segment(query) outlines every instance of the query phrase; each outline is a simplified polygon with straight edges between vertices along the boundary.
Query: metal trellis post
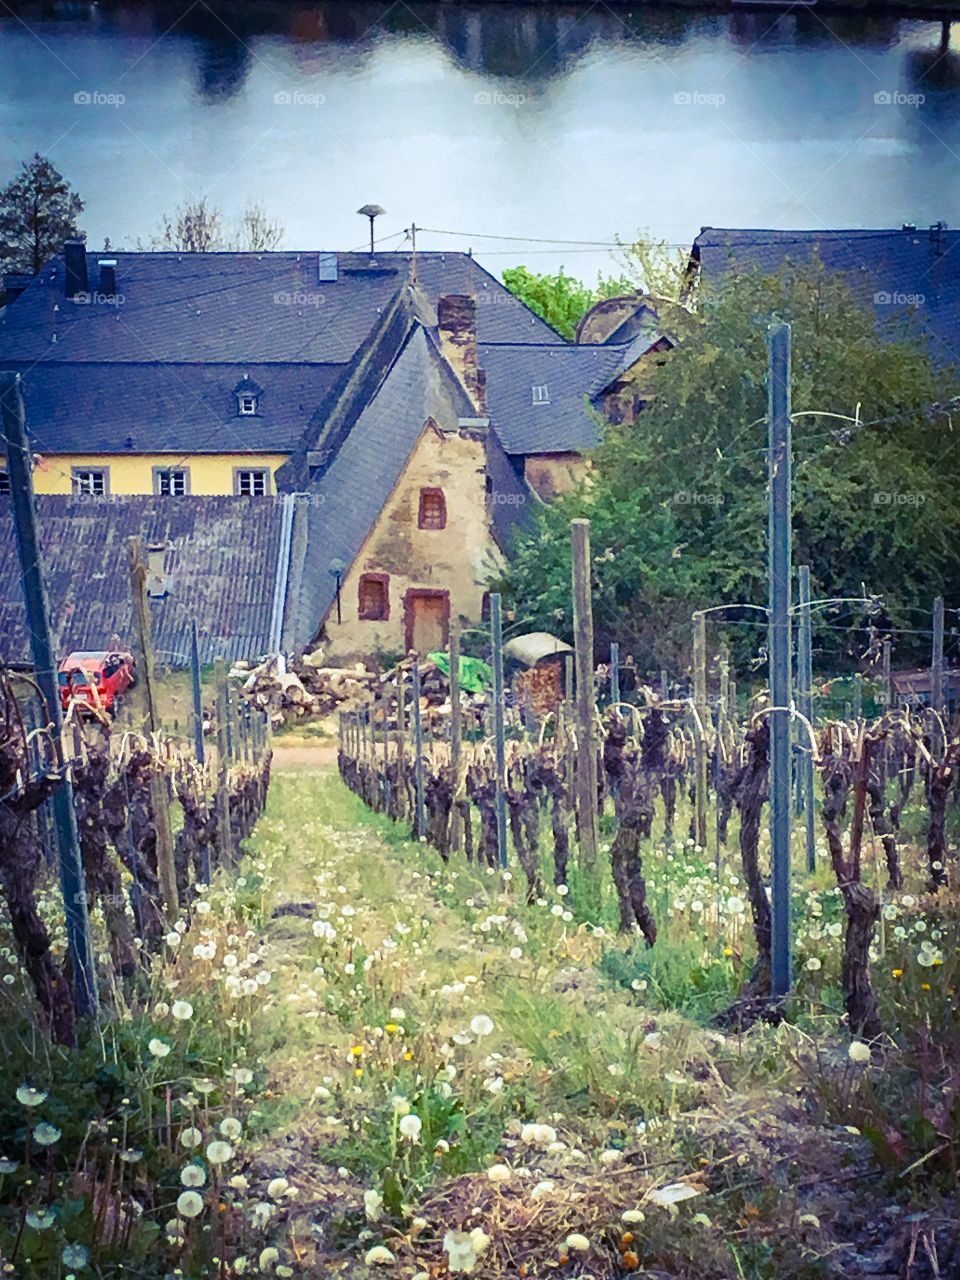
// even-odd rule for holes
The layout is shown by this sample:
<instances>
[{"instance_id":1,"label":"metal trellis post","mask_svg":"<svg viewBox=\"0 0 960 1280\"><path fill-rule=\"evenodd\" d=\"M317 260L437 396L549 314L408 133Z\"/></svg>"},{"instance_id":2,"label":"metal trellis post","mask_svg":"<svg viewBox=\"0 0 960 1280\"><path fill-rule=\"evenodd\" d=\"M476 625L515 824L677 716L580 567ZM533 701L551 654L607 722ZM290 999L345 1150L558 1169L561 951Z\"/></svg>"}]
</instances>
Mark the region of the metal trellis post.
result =
<instances>
[{"instance_id":1,"label":"metal trellis post","mask_svg":"<svg viewBox=\"0 0 960 1280\"><path fill-rule=\"evenodd\" d=\"M785 996L791 987L791 758L791 419L790 398L791 376L791 326L778 322L768 330L768 451L769 501L768 514L769 596L770 729L770 814L772 885L772 993L775 998Z\"/></svg>"}]
</instances>

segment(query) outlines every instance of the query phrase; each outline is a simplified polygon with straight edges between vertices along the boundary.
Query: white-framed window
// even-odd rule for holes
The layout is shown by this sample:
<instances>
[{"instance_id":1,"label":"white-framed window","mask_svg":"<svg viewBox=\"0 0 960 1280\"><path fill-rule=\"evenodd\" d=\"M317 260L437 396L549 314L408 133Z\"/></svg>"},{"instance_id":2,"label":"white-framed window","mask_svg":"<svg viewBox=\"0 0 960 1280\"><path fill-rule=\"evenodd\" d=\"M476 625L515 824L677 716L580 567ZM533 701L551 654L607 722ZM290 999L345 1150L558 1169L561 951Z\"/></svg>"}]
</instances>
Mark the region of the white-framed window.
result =
<instances>
[{"instance_id":1,"label":"white-framed window","mask_svg":"<svg viewBox=\"0 0 960 1280\"><path fill-rule=\"evenodd\" d=\"M550 404L548 384L536 384L532 386L532 404Z\"/></svg>"},{"instance_id":2,"label":"white-framed window","mask_svg":"<svg viewBox=\"0 0 960 1280\"><path fill-rule=\"evenodd\" d=\"M168 468L164 467L155 467L153 471L154 481L154 493L158 496L185 496L190 492L189 478L189 469L185 467Z\"/></svg>"},{"instance_id":3,"label":"white-framed window","mask_svg":"<svg viewBox=\"0 0 960 1280\"><path fill-rule=\"evenodd\" d=\"M5 468L0 468L0 495L9 495L11 492L11 482L9 474Z\"/></svg>"},{"instance_id":4,"label":"white-framed window","mask_svg":"<svg viewBox=\"0 0 960 1280\"><path fill-rule=\"evenodd\" d=\"M254 416L257 412L257 399L256 395L248 393L243 393L238 397L239 405L239 412L241 416Z\"/></svg>"},{"instance_id":5,"label":"white-framed window","mask_svg":"<svg viewBox=\"0 0 960 1280\"><path fill-rule=\"evenodd\" d=\"M235 495L240 496L266 496L269 492L269 470L265 468L237 468L235 472Z\"/></svg>"},{"instance_id":6,"label":"white-framed window","mask_svg":"<svg viewBox=\"0 0 960 1280\"><path fill-rule=\"evenodd\" d=\"M73 467L72 472L73 493L82 496L106 496L109 492L109 468L83 468Z\"/></svg>"}]
</instances>

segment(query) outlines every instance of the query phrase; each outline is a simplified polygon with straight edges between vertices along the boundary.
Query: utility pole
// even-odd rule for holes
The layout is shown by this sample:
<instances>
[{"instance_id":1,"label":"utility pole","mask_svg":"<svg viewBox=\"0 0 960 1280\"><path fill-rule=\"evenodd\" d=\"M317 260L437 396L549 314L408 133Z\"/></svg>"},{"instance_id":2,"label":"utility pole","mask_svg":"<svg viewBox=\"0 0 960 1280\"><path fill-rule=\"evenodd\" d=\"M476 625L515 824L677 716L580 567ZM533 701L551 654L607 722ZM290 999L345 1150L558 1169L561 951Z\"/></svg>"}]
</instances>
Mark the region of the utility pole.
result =
<instances>
[{"instance_id":1,"label":"utility pole","mask_svg":"<svg viewBox=\"0 0 960 1280\"><path fill-rule=\"evenodd\" d=\"M462 715L460 701L460 634L459 621L456 617L451 620L449 632L449 646L451 715L450 728L451 750L450 759L452 799L450 815L450 843L453 851L459 851L461 843L461 816L456 801L462 753Z\"/></svg>"},{"instance_id":2,"label":"utility pole","mask_svg":"<svg viewBox=\"0 0 960 1280\"><path fill-rule=\"evenodd\" d=\"M135 627L142 665L141 670L149 734L158 735L162 726L157 704L153 648L149 608L146 592L146 566L143 560L141 540L137 535L128 539ZM180 911L173 848L173 839L166 782L159 755L151 771L150 790L155 829L157 866L167 920L174 921Z\"/></svg>"},{"instance_id":3,"label":"utility pole","mask_svg":"<svg viewBox=\"0 0 960 1280\"><path fill-rule=\"evenodd\" d=\"M693 667L694 707L697 720L695 742L695 810L696 842L704 851L707 846L707 734L710 722L707 700L706 661L706 621L703 611L696 611L693 616Z\"/></svg>"},{"instance_id":4,"label":"utility pole","mask_svg":"<svg viewBox=\"0 0 960 1280\"><path fill-rule=\"evenodd\" d=\"M73 983L74 1006L79 1017L97 1012L98 994L82 861L78 836L71 779L63 756L61 704L36 519L30 450L26 432L22 396L17 373L0 374L0 390L8 472L26 614L34 672L46 706L46 715L52 726L52 743L60 782L51 795L59 859L59 873Z\"/></svg>"},{"instance_id":5,"label":"utility pole","mask_svg":"<svg viewBox=\"0 0 960 1280\"><path fill-rule=\"evenodd\" d=\"M791 329L787 323L776 323L768 329L768 450L769 506L768 530L769 586L770 742L770 815L772 882L772 996L784 997L792 986L790 906L791 882L791 637L790 614L791 592Z\"/></svg>"},{"instance_id":6,"label":"utility pole","mask_svg":"<svg viewBox=\"0 0 960 1280\"><path fill-rule=\"evenodd\" d=\"M497 592L490 595L494 714L495 750L496 773L495 810L497 829L498 858L501 869L508 865L507 845L506 780L504 708L504 691L502 623L502 596Z\"/></svg>"},{"instance_id":7,"label":"utility pole","mask_svg":"<svg viewBox=\"0 0 960 1280\"><path fill-rule=\"evenodd\" d=\"M798 711L812 726L814 718L812 688L812 635L810 565L800 565L799 570ZM812 751L806 727L801 722L798 726L798 740L800 744L800 763L806 837L806 862L808 871L813 872L816 866L815 849L814 771Z\"/></svg>"},{"instance_id":8,"label":"utility pole","mask_svg":"<svg viewBox=\"0 0 960 1280\"><path fill-rule=\"evenodd\" d=\"M931 667L931 708L941 720L934 720L932 731L932 741L938 755L944 744L940 726L944 710L944 598L939 596L934 600L933 617L933 637Z\"/></svg>"},{"instance_id":9,"label":"utility pole","mask_svg":"<svg viewBox=\"0 0 960 1280\"><path fill-rule=\"evenodd\" d=\"M573 610L576 675L576 694L578 730L576 774L577 817L581 859L585 868L591 868L596 864L598 853L597 800L597 766L595 740L594 644L591 589L590 522L584 518L571 521Z\"/></svg>"}]
</instances>

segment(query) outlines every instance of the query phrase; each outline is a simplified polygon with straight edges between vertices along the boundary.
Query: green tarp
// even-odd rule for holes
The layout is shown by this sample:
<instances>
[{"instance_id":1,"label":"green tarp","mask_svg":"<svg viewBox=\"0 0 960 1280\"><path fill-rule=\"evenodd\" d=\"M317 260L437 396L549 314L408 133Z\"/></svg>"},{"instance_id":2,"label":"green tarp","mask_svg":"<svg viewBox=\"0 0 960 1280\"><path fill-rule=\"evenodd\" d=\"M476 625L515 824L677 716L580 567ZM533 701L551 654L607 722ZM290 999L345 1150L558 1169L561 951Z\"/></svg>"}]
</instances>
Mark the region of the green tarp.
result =
<instances>
[{"instance_id":1,"label":"green tarp","mask_svg":"<svg viewBox=\"0 0 960 1280\"><path fill-rule=\"evenodd\" d=\"M480 693L493 686L493 673L489 665L481 659L467 656L460 656L460 690L469 693ZM435 652L427 655L428 660L434 663L448 677L450 672L449 655L443 652Z\"/></svg>"}]
</instances>

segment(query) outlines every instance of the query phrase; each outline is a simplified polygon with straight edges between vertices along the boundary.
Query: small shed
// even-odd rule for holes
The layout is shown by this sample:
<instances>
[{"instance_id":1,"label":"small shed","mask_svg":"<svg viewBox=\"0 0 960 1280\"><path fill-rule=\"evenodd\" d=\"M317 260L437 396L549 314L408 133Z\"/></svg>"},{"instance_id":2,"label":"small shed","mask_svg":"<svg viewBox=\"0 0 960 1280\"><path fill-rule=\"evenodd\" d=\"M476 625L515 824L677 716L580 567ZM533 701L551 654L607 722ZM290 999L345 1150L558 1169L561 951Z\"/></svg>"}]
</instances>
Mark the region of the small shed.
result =
<instances>
[{"instance_id":1,"label":"small shed","mask_svg":"<svg viewBox=\"0 0 960 1280\"><path fill-rule=\"evenodd\" d=\"M533 632L513 638L504 645L503 653L508 670L513 670L512 683L519 703L526 706L537 715L543 715L555 709L562 700L564 689L564 659L566 654L573 654L573 648L562 640L546 632Z\"/></svg>"}]
</instances>

